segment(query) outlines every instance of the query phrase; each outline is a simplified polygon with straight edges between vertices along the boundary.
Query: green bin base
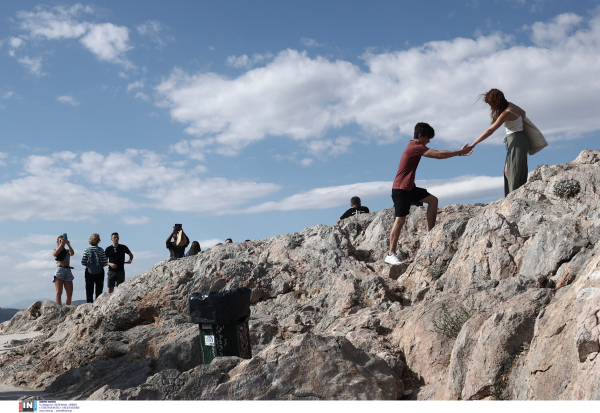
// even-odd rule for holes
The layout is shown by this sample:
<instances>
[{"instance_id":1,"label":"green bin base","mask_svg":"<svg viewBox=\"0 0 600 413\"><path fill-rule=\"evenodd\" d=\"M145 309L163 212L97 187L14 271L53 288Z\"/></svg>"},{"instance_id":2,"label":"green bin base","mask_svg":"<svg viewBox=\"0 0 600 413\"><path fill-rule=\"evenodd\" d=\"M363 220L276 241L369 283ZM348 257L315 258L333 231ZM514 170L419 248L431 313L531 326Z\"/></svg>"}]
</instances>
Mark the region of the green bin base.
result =
<instances>
[{"instance_id":1,"label":"green bin base","mask_svg":"<svg viewBox=\"0 0 600 413\"><path fill-rule=\"evenodd\" d=\"M252 356L249 333L248 321L240 325L231 324L223 325L199 324L201 345L203 360L203 364L210 364L215 357L228 356L235 356L249 360Z\"/></svg>"}]
</instances>

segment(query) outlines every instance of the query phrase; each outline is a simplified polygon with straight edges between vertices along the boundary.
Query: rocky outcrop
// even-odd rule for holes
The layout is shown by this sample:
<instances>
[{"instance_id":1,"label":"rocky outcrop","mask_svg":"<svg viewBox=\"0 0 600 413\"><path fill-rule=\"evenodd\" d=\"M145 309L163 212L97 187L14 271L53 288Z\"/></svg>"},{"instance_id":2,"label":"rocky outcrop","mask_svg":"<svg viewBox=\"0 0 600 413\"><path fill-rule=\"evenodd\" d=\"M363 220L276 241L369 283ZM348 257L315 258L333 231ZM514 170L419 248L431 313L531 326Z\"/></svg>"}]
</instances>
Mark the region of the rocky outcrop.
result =
<instances>
[{"instance_id":1,"label":"rocky outcrop","mask_svg":"<svg viewBox=\"0 0 600 413\"><path fill-rule=\"evenodd\" d=\"M338 226L315 225L303 231L250 242L221 246L185 259L162 262L120 286L114 294L102 294L95 303L63 308L49 302L38 302L0 325L0 334L34 331L42 334L13 344L10 350L0 356L0 380L52 393L53 397L96 400L298 399L536 399L600 399L600 245L600 151L585 151L572 163L538 167L534 179L504 199L485 205L450 205L440 209L437 227L427 233L424 207L413 207L399 241L399 255L405 264L389 268L383 261L393 220L393 209L351 217ZM202 365L197 326L187 322L186 297L192 292L232 289L239 287L252 288L251 336L253 359L218 358L208 365ZM575 181L579 182L579 191L555 191L555 184Z\"/></svg>"}]
</instances>

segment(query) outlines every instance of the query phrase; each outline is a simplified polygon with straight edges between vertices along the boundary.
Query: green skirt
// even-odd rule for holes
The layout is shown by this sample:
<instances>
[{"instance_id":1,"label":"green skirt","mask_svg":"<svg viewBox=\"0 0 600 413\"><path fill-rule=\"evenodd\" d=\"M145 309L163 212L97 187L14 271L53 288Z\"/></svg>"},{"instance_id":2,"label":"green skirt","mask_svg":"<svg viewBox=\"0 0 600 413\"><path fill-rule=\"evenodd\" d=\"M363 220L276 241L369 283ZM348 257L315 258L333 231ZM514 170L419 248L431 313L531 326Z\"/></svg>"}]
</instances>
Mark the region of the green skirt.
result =
<instances>
[{"instance_id":1,"label":"green skirt","mask_svg":"<svg viewBox=\"0 0 600 413\"><path fill-rule=\"evenodd\" d=\"M506 145L507 151L506 163L507 167L507 172L504 177L505 189L505 196L517 189L526 183L528 178L528 173L527 158L529 147L529 142L524 132L520 131L507 135L504 141Z\"/></svg>"}]
</instances>

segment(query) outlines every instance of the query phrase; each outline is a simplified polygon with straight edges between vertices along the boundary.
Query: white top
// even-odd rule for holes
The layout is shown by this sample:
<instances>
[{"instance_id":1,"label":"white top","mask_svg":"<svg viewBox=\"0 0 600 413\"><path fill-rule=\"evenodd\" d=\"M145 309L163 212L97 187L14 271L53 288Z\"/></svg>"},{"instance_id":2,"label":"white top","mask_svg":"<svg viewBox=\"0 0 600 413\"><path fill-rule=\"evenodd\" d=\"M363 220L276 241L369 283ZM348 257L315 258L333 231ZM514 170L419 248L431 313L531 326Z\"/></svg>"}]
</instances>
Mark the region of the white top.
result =
<instances>
[{"instance_id":1,"label":"white top","mask_svg":"<svg viewBox=\"0 0 600 413\"><path fill-rule=\"evenodd\" d=\"M505 121L504 124L506 130L506 134L508 135L516 132L523 131L523 120L521 114L520 116L519 114L517 119L513 121ZM508 111L513 114L518 115L517 114L509 110Z\"/></svg>"}]
</instances>

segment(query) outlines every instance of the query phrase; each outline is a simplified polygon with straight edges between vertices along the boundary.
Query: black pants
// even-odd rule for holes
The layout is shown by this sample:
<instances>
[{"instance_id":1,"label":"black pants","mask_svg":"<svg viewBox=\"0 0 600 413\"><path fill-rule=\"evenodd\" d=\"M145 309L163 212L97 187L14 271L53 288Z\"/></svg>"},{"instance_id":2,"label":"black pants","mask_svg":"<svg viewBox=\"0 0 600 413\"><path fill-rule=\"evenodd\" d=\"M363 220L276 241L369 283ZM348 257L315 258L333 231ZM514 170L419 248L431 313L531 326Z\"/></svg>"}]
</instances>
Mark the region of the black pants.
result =
<instances>
[{"instance_id":1,"label":"black pants","mask_svg":"<svg viewBox=\"0 0 600 413\"><path fill-rule=\"evenodd\" d=\"M104 269L102 269L102 272L98 274L90 274L86 268L85 273L85 282L87 303L93 303L94 299L93 298L94 288L95 290L96 300L99 295L103 292L104 278Z\"/></svg>"}]
</instances>

